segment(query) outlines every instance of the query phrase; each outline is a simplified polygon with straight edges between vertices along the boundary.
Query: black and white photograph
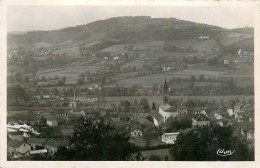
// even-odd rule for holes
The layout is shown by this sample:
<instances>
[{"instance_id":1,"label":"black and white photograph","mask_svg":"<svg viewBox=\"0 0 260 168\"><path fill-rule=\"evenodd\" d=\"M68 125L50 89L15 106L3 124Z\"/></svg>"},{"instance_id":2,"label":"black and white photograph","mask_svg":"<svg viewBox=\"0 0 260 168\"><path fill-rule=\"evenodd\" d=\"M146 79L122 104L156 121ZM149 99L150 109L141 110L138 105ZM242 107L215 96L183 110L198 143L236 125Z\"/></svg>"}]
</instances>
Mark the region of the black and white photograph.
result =
<instances>
[{"instance_id":1,"label":"black and white photograph","mask_svg":"<svg viewBox=\"0 0 260 168\"><path fill-rule=\"evenodd\" d=\"M6 93L4 128L3 134L6 138L6 146L4 150L7 162L26 161L164 161L173 165L177 161L247 161L256 162L255 135L255 103L255 67L256 43L255 30L256 6L250 4L243 6L234 4L229 6L205 5L171 5L85 5L11 4L6 7L6 53L0 57L6 60L6 88L1 87Z\"/></svg>"}]
</instances>

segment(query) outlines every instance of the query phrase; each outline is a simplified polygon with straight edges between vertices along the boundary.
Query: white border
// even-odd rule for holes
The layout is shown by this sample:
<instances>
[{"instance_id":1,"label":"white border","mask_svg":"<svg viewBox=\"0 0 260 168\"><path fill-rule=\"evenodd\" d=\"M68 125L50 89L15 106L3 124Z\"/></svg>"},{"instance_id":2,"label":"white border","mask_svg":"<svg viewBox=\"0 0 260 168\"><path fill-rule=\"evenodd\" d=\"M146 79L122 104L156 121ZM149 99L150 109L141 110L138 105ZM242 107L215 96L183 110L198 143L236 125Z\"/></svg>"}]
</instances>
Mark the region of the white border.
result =
<instances>
[{"instance_id":1,"label":"white border","mask_svg":"<svg viewBox=\"0 0 260 168\"><path fill-rule=\"evenodd\" d=\"M259 135L259 126L260 116L258 112L260 102L259 98L260 92L259 85L260 87L260 67L256 66L260 64L260 32L260 3L257 1L233 1L235 0L227 1L195 1L151 0L152 1L144 0L93 0L67 0L69 1L61 0L0 0L0 66L1 70L0 85L1 86L0 93L0 107L1 111L0 124L0 167L8 168L11 167L37 167L41 168L52 167L58 168L71 167L88 167L98 168L111 167L116 168L121 167L128 168L150 167L148 168L168 167L183 168L183 166L190 167L208 167L212 168L221 167L237 168L238 167L243 168L260 167L259 160L259 139L256 135ZM223 6L227 7L240 6L255 6L255 71L255 144L256 153L254 162L197 162L182 162L170 161L166 162L162 161L158 162L151 162L147 161L143 162L120 162L116 161L112 162L76 162L68 161L64 162L34 161L6 161L6 149L7 151L6 142L6 89L6 46L6 9L8 5L73 5L100 6L214 6L218 7Z\"/></svg>"}]
</instances>

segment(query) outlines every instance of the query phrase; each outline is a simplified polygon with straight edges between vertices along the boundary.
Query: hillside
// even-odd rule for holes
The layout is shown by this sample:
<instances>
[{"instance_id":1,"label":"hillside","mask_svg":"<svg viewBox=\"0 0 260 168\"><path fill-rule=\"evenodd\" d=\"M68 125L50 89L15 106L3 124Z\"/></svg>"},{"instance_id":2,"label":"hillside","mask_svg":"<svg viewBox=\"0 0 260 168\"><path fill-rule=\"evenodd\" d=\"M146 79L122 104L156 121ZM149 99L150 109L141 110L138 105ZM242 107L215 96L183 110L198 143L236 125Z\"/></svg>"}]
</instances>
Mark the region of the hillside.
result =
<instances>
[{"instance_id":1,"label":"hillside","mask_svg":"<svg viewBox=\"0 0 260 168\"><path fill-rule=\"evenodd\" d=\"M196 38L200 35L208 35L212 37L216 36L220 32L224 30L224 29L214 26L204 24L200 24L191 22L178 20L173 18L154 18L142 16L137 17L120 17L97 21L85 25L81 25L74 27L70 27L62 29L50 31L38 31L30 32L23 34L8 34L8 45L12 45L31 44L42 42L55 44L64 42L69 40L75 43L80 42L88 43L92 43L101 40L108 40L113 39L122 42L133 42L148 41L157 40L161 41L168 40L172 40L191 39Z\"/></svg>"}]
</instances>

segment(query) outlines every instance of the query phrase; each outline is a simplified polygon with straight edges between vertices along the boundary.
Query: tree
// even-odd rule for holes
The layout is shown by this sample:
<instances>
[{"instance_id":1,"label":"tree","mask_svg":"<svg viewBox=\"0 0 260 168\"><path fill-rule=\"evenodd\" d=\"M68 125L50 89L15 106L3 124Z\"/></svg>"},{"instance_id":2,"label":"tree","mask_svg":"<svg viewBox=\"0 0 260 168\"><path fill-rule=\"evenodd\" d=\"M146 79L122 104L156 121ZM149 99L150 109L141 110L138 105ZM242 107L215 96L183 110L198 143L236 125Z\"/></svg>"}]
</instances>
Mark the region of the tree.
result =
<instances>
[{"instance_id":1,"label":"tree","mask_svg":"<svg viewBox=\"0 0 260 168\"><path fill-rule=\"evenodd\" d=\"M84 80L82 78L78 78L77 80L77 84L79 84L80 85L84 83Z\"/></svg>"},{"instance_id":2,"label":"tree","mask_svg":"<svg viewBox=\"0 0 260 168\"><path fill-rule=\"evenodd\" d=\"M141 99L140 101L140 105L143 106L144 109L149 109L149 104L147 99Z\"/></svg>"},{"instance_id":3,"label":"tree","mask_svg":"<svg viewBox=\"0 0 260 168\"><path fill-rule=\"evenodd\" d=\"M156 106L154 102L152 104L152 109L155 110L156 110Z\"/></svg>"},{"instance_id":4,"label":"tree","mask_svg":"<svg viewBox=\"0 0 260 168\"><path fill-rule=\"evenodd\" d=\"M135 156L136 156L138 152L138 148L133 144L129 143L130 136L124 132L119 132L112 126L108 123L105 123L101 118L100 122L96 122L93 118L79 118L79 119L75 126L73 135L71 139L70 144L72 144L72 151L71 160L91 160L95 161L100 160L115 160L119 161L130 160L135 160Z\"/></svg>"},{"instance_id":5,"label":"tree","mask_svg":"<svg viewBox=\"0 0 260 168\"><path fill-rule=\"evenodd\" d=\"M210 160L212 161L223 160L227 161L228 160L244 161L245 160L254 160L252 153L248 149L248 147L244 144L237 138L232 136L232 128L230 127L211 126L211 127L207 126L200 128L196 131L190 131L186 134L180 133L177 138L175 145L170 151L171 156L176 160L183 161L206 161ZM216 154L219 149L234 150L236 151L234 155L223 157Z\"/></svg>"},{"instance_id":6,"label":"tree","mask_svg":"<svg viewBox=\"0 0 260 168\"><path fill-rule=\"evenodd\" d=\"M130 111L130 105L131 105L129 101L125 100L127 101L122 101L121 100L120 105L123 109L123 111L128 112Z\"/></svg>"},{"instance_id":7,"label":"tree","mask_svg":"<svg viewBox=\"0 0 260 168\"><path fill-rule=\"evenodd\" d=\"M158 156L154 155L151 155L148 159L151 161L161 161L161 160Z\"/></svg>"},{"instance_id":8,"label":"tree","mask_svg":"<svg viewBox=\"0 0 260 168\"><path fill-rule=\"evenodd\" d=\"M152 122L153 122L153 117L149 115L145 118L148 120Z\"/></svg>"},{"instance_id":9,"label":"tree","mask_svg":"<svg viewBox=\"0 0 260 168\"><path fill-rule=\"evenodd\" d=\"M199 76L199 80L202 81L204 81L205 78L203 74L200 74Z\"/></svg>"}]
</instances>

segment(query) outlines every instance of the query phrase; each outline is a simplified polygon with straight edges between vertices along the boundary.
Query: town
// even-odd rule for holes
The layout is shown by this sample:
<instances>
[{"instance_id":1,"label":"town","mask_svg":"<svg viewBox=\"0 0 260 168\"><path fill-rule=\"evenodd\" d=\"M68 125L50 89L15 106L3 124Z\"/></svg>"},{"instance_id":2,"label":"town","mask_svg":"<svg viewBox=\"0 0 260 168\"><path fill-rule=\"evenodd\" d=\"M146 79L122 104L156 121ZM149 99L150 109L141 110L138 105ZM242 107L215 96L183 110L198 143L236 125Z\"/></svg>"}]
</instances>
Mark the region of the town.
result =
<instances>
[{"instance_id":1,"label":"town","mask_svg":"<svg viewBox=\"0 0 260 168\"><path fill-rule=\"evenodd\" d=\"M117 30L112 23L111 28L116 30L109 32L106 37L93 37L91 42L81 39L70 34L76 27L60 30L67 32L68 40L60 36L47 42L40 34L49 32L30 32L20 35L8 34L8 42L7 59L8 63L7 86L7 150L8 160L56 160L65 160L69 158L63 159L72 151L78 150L79 142L74 142L77 138L82 118L93 122L94 128L98 130L108 125L118 133L119 138L121 133L128 136L127 142L135 146L136 152L141 155L129 160L226 160L254 160L254 71L253 28L232 29L228 30L217 27L172 19L167 20L169 27L162 20L149 17L119 17L84 25L88 27L88 31L95 28L94 24L101 24L107 22L123 24L125 20L130 23L138 24L156 25L160 28L145 30L143 36L129 36ZM237 150L232 156L224 158L217 156L217 150L225 147L233 148L225 150ZM151 35L154 32L168 32L168 38L162 40L160 33ZM195 154L195 150L201 150L203 154L199 155ZM35 36L35 41L31 42L27 38ZM207 152L201 149L207 144ZM106 28L97 31L106 32Z\"/></svg>"}]
</instances>

